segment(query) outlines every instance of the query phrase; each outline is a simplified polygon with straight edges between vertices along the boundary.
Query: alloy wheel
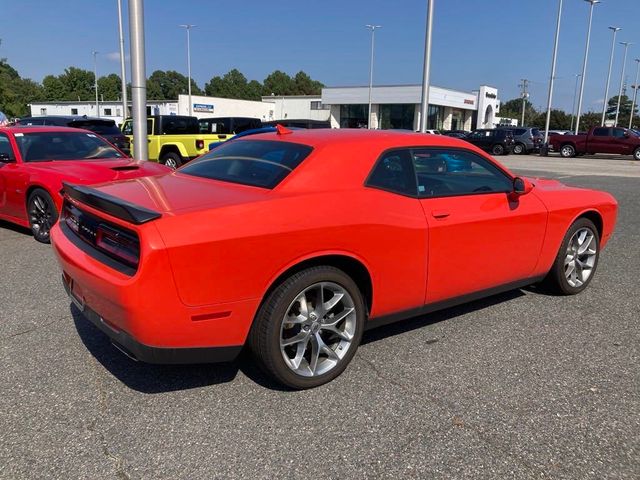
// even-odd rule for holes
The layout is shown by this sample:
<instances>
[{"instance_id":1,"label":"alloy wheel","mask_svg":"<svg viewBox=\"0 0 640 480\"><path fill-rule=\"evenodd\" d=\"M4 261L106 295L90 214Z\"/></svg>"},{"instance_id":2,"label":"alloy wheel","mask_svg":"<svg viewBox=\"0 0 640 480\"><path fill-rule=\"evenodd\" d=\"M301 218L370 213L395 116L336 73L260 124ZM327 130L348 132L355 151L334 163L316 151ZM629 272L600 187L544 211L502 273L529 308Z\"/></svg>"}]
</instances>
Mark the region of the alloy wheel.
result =
<instances>
[{"instance_id":1,"label":"alloy wheel","mask_svg":"<svg viewBox=\"0 0 640 480\"><path fill-rule=\"evenodd\" d=\"M290 305L282 321L280 335L280 350L286 365L296 374L306 377L315 377L325 374L337 366L351 348L356 330L356 310L354 300L341 285L331 282L321 282L309 286L299 293Z\"/></svg>"},{"instance_id":2,"label":"alloy wheel","mask_svg":"<svg viewBox=\"0 0 640 480\"><path fill-rule=\"evenodd\" d=\"M565 276L569 285L574 288L582 286L591 276L596 261L597 253L597 242L593 231L588 228L581 228L573 234L567 246L566 254L564 262L565 272Z\"/></svg>"},{"instance_id":3,"label":"alloy wheel","mask_svg":"<svg viewBox=\"0 0 640 480\"><path fill-rule=\"evenodd\" d=\"M55 223L55 216L53 209L48 200L39 195L36 195L32 197L29 207L29 217L32 230L35 236L41 239L48 239L52 224Z\"/></svg>"}]
</instances>

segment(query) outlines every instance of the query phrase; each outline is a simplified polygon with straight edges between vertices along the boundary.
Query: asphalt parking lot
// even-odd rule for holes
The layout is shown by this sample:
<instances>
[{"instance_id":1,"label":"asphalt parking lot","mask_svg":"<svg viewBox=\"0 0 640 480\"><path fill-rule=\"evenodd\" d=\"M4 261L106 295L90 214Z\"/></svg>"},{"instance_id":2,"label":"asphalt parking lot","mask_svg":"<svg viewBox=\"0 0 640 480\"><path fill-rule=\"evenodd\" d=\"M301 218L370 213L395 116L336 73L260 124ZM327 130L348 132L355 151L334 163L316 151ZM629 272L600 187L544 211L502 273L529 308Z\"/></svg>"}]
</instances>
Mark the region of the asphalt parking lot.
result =
<instances>
[{"instance_id":1,"label":"asphalt parking lot","mask_svg":"<svg viewBox=\"0 0 640 480\"><path fill-rule=\"evenodd\" d=\"M369 332L351 365L343 375L326 386L303 392L282 391L262 375L246 356L231 365L155 366L134 363L112 347L104 336L80 318L63 291L59 271L49 247L35 242L25 231L0 222L0 461L0 478L392 478L509 478L636 479L640 477L640 289L638 285L640 224L640 165L624 157L564 159L524 156L499 159L518 173L559 178L566 183L611 191L621 203L617 231L601 257L597 275L585 293L574 297L552 297L529 287Z\"/></svg>"}]
</instances>

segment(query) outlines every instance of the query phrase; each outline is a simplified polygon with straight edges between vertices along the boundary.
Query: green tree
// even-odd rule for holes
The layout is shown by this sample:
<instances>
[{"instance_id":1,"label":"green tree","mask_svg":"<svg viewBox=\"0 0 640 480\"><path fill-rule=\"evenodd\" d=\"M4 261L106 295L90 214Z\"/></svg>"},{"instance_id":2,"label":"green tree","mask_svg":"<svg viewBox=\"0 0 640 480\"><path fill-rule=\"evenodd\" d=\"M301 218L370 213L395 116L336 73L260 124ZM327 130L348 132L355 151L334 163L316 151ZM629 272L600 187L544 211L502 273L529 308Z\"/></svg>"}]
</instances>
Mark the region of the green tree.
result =
<instances>
[{"instance_id":1,"label":"green tree","mask_svg":"<svg viewBox=\"0 0 640 480\"><path fill-rule=\"evenodd\" d=\"M299 71L293 79L294 87L294 94L299 95L318 95L321 93L321 89L325 86L321 82L312 80L309 75L302 71Z\"/></svg>"},{"instance_id":2,"label":"green tree","mask_svg":"<svg viewBox=\"0 0 640 480\"><path fill-rule=\"evenodd\" d=\"M620 106L618 120L618 125L627 126L629 123L630 113L631 115L632 100L624 94L620 98ZM609 120L615 120L615 116L618 103L618 95L612 97L608 100L606 114L606 118ZM637 115L637 107L634 106L634 116Z\"/></svg>"},{"instance_id":3,"label":"green tree","mask_svg":"<svg viewBox=\"0 0 640 480\"><path fill-rule=\"evenodd\" d=\"M188 78L180 73L175 71L165 71L157 70L152 73L147 82L148 98L159 100L177 100L179 94L188 94ZM191 78L191 89L193 95L202 95L203 91L198 86L195 81Z\"/></svg>"},{"instance_id":4,"label":"green tree","mask_svg":"<svg viewBox=\"0 0 640 480\"><path fill-rule=\"evenodd\" d=\"M263 87L262 91L264 96L268 96L273 94L278 96L295 94L295 82L290 76L280 70L276 70L266 77L263 82Z\"/></svg>"},{"instance_id":5,"label":"green tree","mask_svg":"<svg viewBox=\"0 0 640 480\"><path fill-rule=\"evenodd\" d=\"M225 98L230 98L252 100L260 100L259 89L259 83L254 81L250 83L242 73L236 69L232 69L222 77L216 76L211 79L205 86L205 92L207 95ZM256 83L258 87L256 90Z\"/></svg>"},{"instance_id":6,"label":"green tree","mask_svg":"<svg viewBox=\"0 0 640 480\"><path fill-rule=\"evenodd\" d=\"M520 124L522 117L522 98L515 98L501 104L499 116L505 118L510 118L517 119L519 124ZM525 102L525 120L524 125L527 126L534 125L530 122L537 120L539 114L538 113L531 102L527 99Z\"/></svg>"},{"instance_id":7,"label":"green tree","mask_svg":"<svg viewBox=\"0 0 640 480\"><path fill-rule=\"evenodd\" d=\"M21 117L29 114L29 109L28 104L34 101L43 99L43 92L41 86L29 79L25 79L21 78L17 71L7 63L4 59L0 59L0 110L10 117Z\"/></svg>"},{"instance_id":8,"label":"green tree","mask_svg":"<svg viewBox=\"0 0 640 480\"><path fill-rule=\"evenodd\" d=\"M588 112L581 115L580 120L580 131L587 131L592 127L601 125L601 113L593 112ZM628 116L627 119L628 122Z\"/></svg>"},{"instance_id":9,"label":"green tree","mask_svg":"<svg viewBox=\"0 0 640 480\"><path fill-rule=\"evenodd\" d=\"M101 99L104 98L105 101L115 101L121 99L121 80L119 75L113 73L106 76L100 77L98 80L98 89Z\"/></svg>"}]
</instances>

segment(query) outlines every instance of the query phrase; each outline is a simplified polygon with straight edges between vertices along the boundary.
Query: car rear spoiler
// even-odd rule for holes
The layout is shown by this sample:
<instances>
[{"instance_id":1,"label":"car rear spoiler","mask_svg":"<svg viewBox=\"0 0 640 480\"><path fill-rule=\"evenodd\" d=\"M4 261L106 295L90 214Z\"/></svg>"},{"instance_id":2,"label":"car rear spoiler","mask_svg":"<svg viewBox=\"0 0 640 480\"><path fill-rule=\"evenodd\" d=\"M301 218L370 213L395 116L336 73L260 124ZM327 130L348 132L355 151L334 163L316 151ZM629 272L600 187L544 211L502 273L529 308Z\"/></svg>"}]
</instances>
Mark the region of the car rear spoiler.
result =
<instances>
[{"instance_id":1,"label":"car rear spoiler","mask_svg":"<svg viewBox=\"0 0 640 480\"><path fill-rule=\"evenodd\" d=\"M161 213L139 206L92 188L63 182L63 193L69 197L109 214L115 217L137 225L151 221L161 217Z\"/></svg>"}]
</instances>

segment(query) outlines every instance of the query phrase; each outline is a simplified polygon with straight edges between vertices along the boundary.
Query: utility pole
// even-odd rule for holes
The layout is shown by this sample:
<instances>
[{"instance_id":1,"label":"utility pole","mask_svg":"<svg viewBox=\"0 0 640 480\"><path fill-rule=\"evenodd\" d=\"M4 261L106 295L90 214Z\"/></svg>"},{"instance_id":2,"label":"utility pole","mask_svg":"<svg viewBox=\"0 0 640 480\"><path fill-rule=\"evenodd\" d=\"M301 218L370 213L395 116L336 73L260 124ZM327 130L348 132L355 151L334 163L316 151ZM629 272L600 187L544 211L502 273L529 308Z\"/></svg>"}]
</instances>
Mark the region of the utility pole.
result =
<instances>
[{"instance_id":1,"label":"utility pole","mask_svg":"<svg viewBox=\"0 0 640 480\"><path fill-rule=\"evenodd\" d=\"M97 61L96 59L98 52L94 50L92 53L93 54L94 66L94 82L95 96L96 116L100 118L99 103L98 89L97 76Z\"/></svg>"},{"instance_id":2,"label":"utility pole","mask_svg":"<svg viewBox=\"0 0 640 480\"><path fill-rule=\"evenodd\" d=\"M559 0L555 35L551 69L548 93L547 106L547 111L545 123L545 133L543 143L543 150L541 151L541 155L548 156L548 133L550 125L550 121L552 105L552 101L554 82L556 69L557 55L560 31L561 20L563 4L563 0Z\"/></svg>"},{"instance_id":3,"label":"utility pole","mask_svg":"<svg viewBox=\"0 0 640 480\"><path fill-rule=\"evenodd\" d=\"M606 113L608 106L608 98L610 81L613 62L614 57L615 43L616 36L617 32L621 30L621 27L610 26L608 27L613 33L609 67L606 85L603 105L603 109L601 122L601 126L605 126Z\"/></svg>"},{"instance_id":4,"label":"utility pole","mask_svg":"<svg viewBox=\"0 0 640 480\"><path fill-rule=\"evenodd\" d=\"M431 54L432 40L434 0L427 0L427 17L425 39L422 92L420 111L420 122L419 129L421 133L425 133L428 125L428 101L430 82L430 72Z\"/></svg>"},{"instance_id":5,"label":"utility pole","mask_svg":"<svg viewBox=\"0 0 640 480\"><path fill-rule=\"evenodd\" d=\"M618 42L625 47L624 50L622 69L618 99L615 117L614 127L618 127L619 112L620 114L621 99L623 92L626 64L627 53L628 47L633 44L629 42Z\"/></svg>"},{"instance_id":6,"label":"utility pole","mask_svg":"<svg viewBox=\"0 0 640 480\"><path fill-rule=\"evenodd\" d=\"M529 96L528 89L529 80L525 79L521 79L522 83L518 85L521 89L522 105L522 112L521 125L519 126L524 126L525 114L526 101Z\"/></svg>"},{"instance_id":7,"label":"utility pole","mask_svg":"<svg viewBox=\"0 0 640 480\"><path fill-rule=\"evenodd\" d=\"M585 52L583 62L583 67L581 77L579 97L576 118L575 132L576 136L579 132L580 119L581 115L584 91L584 87L586 79L586 72L588 59L592 22L594 6L602 1L600 0L584 0L590 4L588 26L585 47Z\"/></svg>"},{"instance_id":8,"label":"utility pole","mask_svg":"<svg viewBox=\"0 0 640 480\"><path fill-rule=\"evenodd\" d=\"M193 104L192 104L191 81L191 69L190 46L190 30L197 26L192 24L182 24L178 26L186 29L187 35L187 57L188 79L188 103L189 101L188 115L191 116L192 114L192 108Z\"/></svg>"}]
</instances>

